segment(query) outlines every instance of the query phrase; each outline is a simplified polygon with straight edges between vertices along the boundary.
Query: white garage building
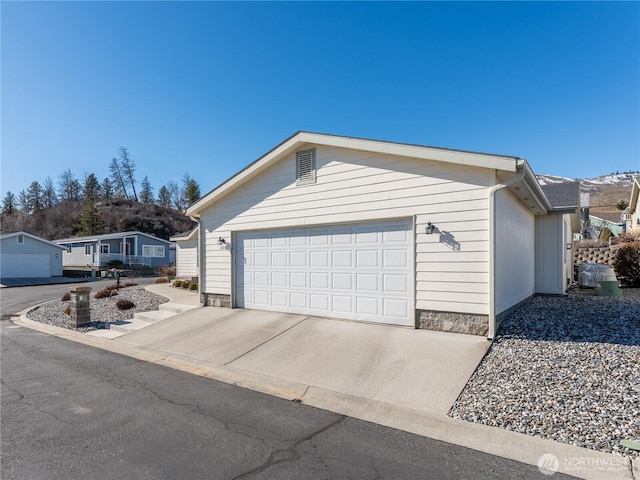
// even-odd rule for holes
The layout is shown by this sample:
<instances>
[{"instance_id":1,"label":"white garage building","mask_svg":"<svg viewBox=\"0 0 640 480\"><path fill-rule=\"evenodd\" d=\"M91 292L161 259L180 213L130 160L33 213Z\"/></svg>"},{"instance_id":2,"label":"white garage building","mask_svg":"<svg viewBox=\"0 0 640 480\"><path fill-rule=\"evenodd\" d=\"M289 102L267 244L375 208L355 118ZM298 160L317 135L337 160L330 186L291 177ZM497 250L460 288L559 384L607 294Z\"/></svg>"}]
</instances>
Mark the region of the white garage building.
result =
<instances>
[{"instance_id":1,"label":"white garage building","mask_svg":"<svg viewBox=\"0 0 640 480\"><path fill-rule=\"evenodd\" d=\"M196 202L186 211L199 225L199 273L202 304L208 305L269 310L493 336L501 316L535 294L536 216L547 216L552 209L527 162L520 158L304 132L298 132ZM563 265L540 262L541 268L563 269Z\"/></svg>"},{"instance_id":2,"label":"white garage building","mask_svg":"<svg viewBox=\"0 0 640 480\"><path fill-rule=\"evenodd\" d=\"M62 276L63 272L62 265L62 255L64 248L52 242L28 233L22 231L0 235L0 278L38 278L58 276Z\"/></svg>"}]
</instances>

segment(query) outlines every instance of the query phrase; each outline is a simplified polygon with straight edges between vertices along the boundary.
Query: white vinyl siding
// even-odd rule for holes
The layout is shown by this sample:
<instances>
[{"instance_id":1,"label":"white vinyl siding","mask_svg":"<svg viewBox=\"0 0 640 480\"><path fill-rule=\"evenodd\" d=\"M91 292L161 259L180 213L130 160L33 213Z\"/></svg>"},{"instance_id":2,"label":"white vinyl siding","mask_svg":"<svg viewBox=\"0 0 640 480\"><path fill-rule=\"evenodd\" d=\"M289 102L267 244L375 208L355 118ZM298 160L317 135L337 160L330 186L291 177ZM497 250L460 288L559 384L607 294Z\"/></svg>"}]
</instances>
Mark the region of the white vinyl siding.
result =
<instances>
[{"instance_id":1,"label":"white vinyl siding","mask_svg":"<svg viewBox=\"0 0 640 480\"><path fill-rule=\"evenodd\" d=\"M524 206L505 188L496 193L496 233L495 237L496 283L496 314L500 313L535 293L535 216Z\"/></svg>"},{"instance_id":2,"label":"white vinyl siding","mask_svg":"<svg viewBox=\"0 0 640 480\"><path fill-rule=\"evenodd\" d=\"M142 245L142 255L145 257L165 257L165 247L156 245Z\"/></svg>"},{"instance_id":3,"label":"white vinyl siding","mask_svg":"<svg viewBox=\"0 0 640 480\"><path fill-rule=\"evenodd\" d=\"M176 241L176 276L182 278L188 278L198 276L197 239L192 240L180 241Z\"/></svg>"},{"instance_id":4,"label":"white vinyl siding","mask_svg":"<svg viewBox=\"0 0 640 480\"><path fill-rule=\"evenodd\" d=\"M231 253L217 246L217 237L230 238L233 232L385 220L410 216L415 217L416 304L414 308L482 314L488 314L488 212L487 187L494 184L493 170L481 168L322 146L316 146L316 183L305 188L297 188L296 154L292 153L221 199L201 214L206 232L206 256L204 292L231 295L232 272ZM425 226L430 220L437 228L437 234L425 235ZM453 248L452 242L460 245L458 249Z\"/></svg>"}]
</instances>

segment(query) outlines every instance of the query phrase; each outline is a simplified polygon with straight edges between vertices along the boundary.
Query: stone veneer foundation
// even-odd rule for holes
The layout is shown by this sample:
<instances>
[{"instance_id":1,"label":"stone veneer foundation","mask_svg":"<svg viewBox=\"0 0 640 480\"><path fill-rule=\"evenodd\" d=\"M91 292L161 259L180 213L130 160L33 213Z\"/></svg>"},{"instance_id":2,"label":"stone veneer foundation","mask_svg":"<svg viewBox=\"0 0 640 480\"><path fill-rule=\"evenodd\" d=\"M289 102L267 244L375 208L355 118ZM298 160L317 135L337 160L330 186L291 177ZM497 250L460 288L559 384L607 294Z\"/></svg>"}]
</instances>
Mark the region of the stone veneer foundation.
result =
<instances>
[{"instance_id":1,"label":"stone veneer foundation","mask_svg":"<svg viewBox=\"0 0 640 480\"><path fill-rule=\"evenodd\" d=\"M486 336L488 332L488 315L468 314L451 312L435 311L416 309L416 328L448 332L469 334L473 335Z\"/></svg>"},{"instance_id":2,"label":"stone veneer foundation","mask_svg":"<svg viewBox=\"0 0 640 480\"><path fill-rule=\"evenodd\" d=\"M223 307L227 308L231 308L231 299L230 295L205 293L201 293L201 304L205 306Z\"/></svg>"}]
</instances>

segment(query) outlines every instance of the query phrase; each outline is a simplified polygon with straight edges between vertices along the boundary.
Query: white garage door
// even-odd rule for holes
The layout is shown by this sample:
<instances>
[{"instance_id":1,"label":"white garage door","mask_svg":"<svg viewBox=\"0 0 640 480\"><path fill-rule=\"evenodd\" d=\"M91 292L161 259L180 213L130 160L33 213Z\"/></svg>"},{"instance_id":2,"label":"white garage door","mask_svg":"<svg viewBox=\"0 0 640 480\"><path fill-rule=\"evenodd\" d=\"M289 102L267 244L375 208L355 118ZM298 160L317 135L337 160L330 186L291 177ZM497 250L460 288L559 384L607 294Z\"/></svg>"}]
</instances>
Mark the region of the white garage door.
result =
<instances>
[{"instance_id":1,"label":"white garage door","mask_svg":"<svg viewBox=\"0 0 640 480\"><path fill-rule=\"evenodd\" d=\"M235 302L238 307L297 313L410 326L414 326L413 289L413 241L411 221L389 221L381 223L356 224L237 234L235 250L236 268Z\"/></svg>"},{"instance_id":2,"label":"white garage door","mask_svg":"<svg viewBox=\"0 0 640 480\"><path fill-rule=\"evenodd\" d=\"M35 254L13 253L1 253L1 258L0 275L4 278L20 278L47 277L51 277L51 263L50 254Z\"/></svg>"}]
</instances>

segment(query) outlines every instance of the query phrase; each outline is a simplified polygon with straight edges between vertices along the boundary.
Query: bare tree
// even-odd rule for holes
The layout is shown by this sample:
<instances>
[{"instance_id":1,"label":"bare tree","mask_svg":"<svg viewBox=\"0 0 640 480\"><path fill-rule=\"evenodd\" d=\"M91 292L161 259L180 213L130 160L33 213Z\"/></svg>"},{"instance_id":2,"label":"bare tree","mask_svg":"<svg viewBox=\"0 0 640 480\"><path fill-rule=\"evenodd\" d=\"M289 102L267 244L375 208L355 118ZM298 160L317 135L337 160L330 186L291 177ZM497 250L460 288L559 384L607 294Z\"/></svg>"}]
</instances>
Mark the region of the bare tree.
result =
<instances>
[{"instance_id":1,"label":"bare tree","mask_svg":"<svg viewBox=\"0 0 640 480\"><path fill-rule=\"evenodd\" d=\"M59 175L59 195L62 199L67 200L73 200L76 196L75 191L75 184L76 180L73 174L70 169L68 169Z\"/></svg>"},{"instance_id":2,"label":"bare tree","mask_svg":"<svg viewBox=\"0 0 640 480\"><path fill-rule=\"evenodd\" d=\"M58 200L52 180L50 177L47 177L44 182L42 186L42 202L44 208L49 208L57 204Z\"/></svg>"},{"instance_id":3,"label":"bare tree","mask_svg":"<svg viewBox=\"0 0 640 480\"><path fill-rule=\"evenodd\" d=\"M120 158L120 165L121 169L124 179L132 188L133 194L135 201L138 201L138 197L136 192L135 185L136 182L134 177L135 167L135 163L131 157L126 147L121 146L118 151Z\"/></svg>"},{"instance_id":4,"label":"bare tree","mask_svg":"<svg viewBox=\"0 0 640 480\"><path fill-rule=\"evenodd\" d=\"M110 164L109 169L111 176L111 180L115 191L115 195L129 199L126 186L122 170L117 158L113 158Z\"/></svg>"}]
</instances>

